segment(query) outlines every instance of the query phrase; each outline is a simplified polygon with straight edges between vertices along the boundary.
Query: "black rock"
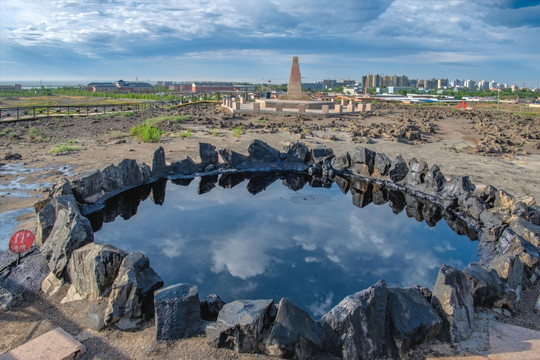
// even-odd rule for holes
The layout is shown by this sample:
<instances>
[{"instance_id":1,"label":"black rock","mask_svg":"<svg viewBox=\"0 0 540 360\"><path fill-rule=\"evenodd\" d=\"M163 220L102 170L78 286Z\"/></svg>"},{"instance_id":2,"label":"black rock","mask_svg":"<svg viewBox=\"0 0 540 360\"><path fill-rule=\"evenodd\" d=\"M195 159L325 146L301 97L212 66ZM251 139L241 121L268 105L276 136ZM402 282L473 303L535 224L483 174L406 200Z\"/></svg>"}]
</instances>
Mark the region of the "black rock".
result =
<instances>
[{"instance_id":1,"label":"black rock","mask_svg":"<svg viewBox=\"0 0 540 360\"><path fill-rule=\"evenodd\" d=\"M494 269L488 270L475 263L470 263L463 271L471 283L473 288L473 297L475 306L481 306L492 307L495 303L497 301L503 297L505 293L505 286Z\"/></svg>"},{"instance_id":2,"label":"black rock","mask_svg":"<svg viewBox=\"0 0 540 360\"><path fill-rule=\"evenodd\" d=\"M404 159L400 156L398 156L396 160L392 162L389 172L390 179L395 183L399 183L405 179L407 175L409 170L407 164Z\"/></svg>"},{"instance_id":3,"label":"black rock","mask_svg":"<svg viewBox=\"0 0 540 360\"><path fill-rule=\"evenodd\" d=\"M199 300L199 294L197 286L186 284L178 284L157 290L154 294L156 341L162 341L175 340L198 335L202 331L201 312Z\"/></svg>"},{"instance_id":4,"label":"black rock","mask_svg":"<svg viewBox=\"0 0 540 360\"><path fill-rule=\"evenodd\" d=\"M470 282L463 272L448 265L442 265L440 269L436 282L432 290L432 304L438 311L445 321L444 334L454 343L459 342L468 338L472 332L474 321L474 310L473 289Z\"/></svg>"},{"instance_id":5,"label":"black rock","mask_svg":"<svg viewBox=\"0 0 540 360\"><path fill-rule=\"evenodd\" d=\"M250 158L263 161L270 162L268 163L275 162L281 160L280 156L280 152L276 149L270 146L264 142L256 139L249 145L248 151Z\"/></svg>"},{"instance_id":6,"label":"black rock","mask_svg":"<svg viewBox=\"0 0 540 360\"><path fill-rule=\"evenodd\" d=\"M208 321L216 321L217 317L218 317L219 313L225 304L225 303L218 295L214 294L210 294L200 303L201 315L202 319Z\"/></svg>"},{"instance_id":7,"label":"black rock","mask_svg":"<svg viewBox=\"0 0 540 360\"><path fill-rule=\"evenodd\" d=\"M321 319L321 324L328 337L334 340L331 350L336 350L339 355L346 359L364 359L395 358L397 351L392 340L387 306L388 290L384 281L380 281L369 288L346 297Z\"/></svg>"},{"instance_id":8,"label":"black rock","mask_svg":"<svg viewBox=\"0 0 540 360\"><path fill-rule=\"evenodd\" d=\"M325 337L323 332L317 323L312 320L308 313L299 308L286 298L282 298L279 303L276 317L269 336L265 346L265 352L269 355L287 358L304 359L311 359L322 351Z\"/></svg>"},{"instance_id":9,"label":"black rock","mask_svg":"<svg viewBox=\"0 0 540 360\"><path fill-rule=\"evenodd\" d=\"M208 143L199 143L199 153L201 160L201 168L203 169L207 166L213 164L218 164L218 153L216 150L215 146L212 145Z\"/></svg>"},{"instance_id":10,"label":"black rock","mask_svg":"<svg viewBox=\"0 0 540 360\"><path fill-rule=\"evenodd\" d=\"M211 345L217 348L225 347L233 350L238 353L255 353L260 352L260 347L263 341L263 330L271 325L272 315L273 300L237 300L225 305L219 313L216 323L208 325L206 329L207 339Z\"/></svg>"},{"instance_id":11,"label":"black rock","mask_svg":"<svg viewBox=\"0 0 540 360\"><path fill-rule=\"evenodd\" d=\"M308 156L310 152L308 148L305 144L300 142L296 142L289 145L287 149L286 158L286 162L303 163L309 161Z\"/></svg>"},{"instance_id":12,"label":"black rock","mask_svg":"<svg viewBox=\"0 0 540 360\"><path fill-rule=\"evenodd\" d=\"M437 337L442 329L443 321L436 311L425 298L421 291L417 288L409 287L411 288L390 288L389 292L388 305L390 316L392 320L392 334L401 357L405 358L410 348L414 345L429 341Z\"/></svg>"}]
</instances>

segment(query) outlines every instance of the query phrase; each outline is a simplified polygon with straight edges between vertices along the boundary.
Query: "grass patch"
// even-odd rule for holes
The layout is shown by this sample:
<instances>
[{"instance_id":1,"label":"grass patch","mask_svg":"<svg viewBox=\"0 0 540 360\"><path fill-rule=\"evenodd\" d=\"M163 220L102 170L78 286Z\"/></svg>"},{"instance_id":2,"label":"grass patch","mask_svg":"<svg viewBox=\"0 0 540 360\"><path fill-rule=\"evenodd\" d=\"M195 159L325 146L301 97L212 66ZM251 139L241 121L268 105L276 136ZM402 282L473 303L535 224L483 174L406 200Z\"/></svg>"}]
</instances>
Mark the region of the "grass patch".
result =
<instances>
[{"instance_id":1,"label":"grass patch","mask_svg":"<svg viewBox=\"0 0 540 360\"><path fill-rule=\"evenodd\" d=\"M145 123L152 126L155 126L165 122L169 122L175 124L185 121L190 119L190 115L173 115L169 116L161 116L147 119Z\"/></svg>"},{"instance_id":2,"label":"grass patch","mask_svg":"<svg viewBox=\"0 0 540 360\"><path fill-rule=\"evenodd\" d=\"M38 142L48 142L50 141L50 137L40 132L37 128L33 127L31 127L28 132L28 136L30 139L31 140Z\"/></svg>"},{"instance_id":3,"label":"grass patch","mask_svg":"<svg viewBox=\"0 0 540 360\"><path fill-rule=\"evenodd\" d=\"M221 135L217 129L211 129L208 133L213 136L218 137L222 136Z\"/></svg>"},{"instance_id":4,"label":"grass patch","mask_svg":"<svg viewBox=\"0 0 540 360\"><path fill-rule=\"evenodd\" d=\"M49 151L49 153L54 155L65 154L78 151L81 150L81 147L73 145L71 144L75 143L71 140L64 144L57 144L52 147Z\"/></svg>"},{"instance_id":5,"label":"grass patch","mask_svg":"<svg viewBox=\"0 0 540 360\"><path fill-rule=\"evenodd\" d=\"M137 114L133 111L126 111L128 112L124 112L123 111L122 116L127 117L134 116Z\"/></svg>"},{"instance_id":6,"label":"grass patch","mask_svg":"<svg viewBox=\"0 0 540 360\"><path fill-rule=\"evenodd\" d=\"M189 138L187 139L191 138L192 133L191 130L185 130L181 132L180 135L181 138Z\"/></svg>"},{"instance_id":7,"label":"grass patch","mask_svg":"<svg viewBox=\"0 0 540 360\"><path fill-rule=\"evenodd\" d=\"M255 123L267 123L270 121L263 119L259 119L255 120Z\"/></svg>"},{"instance_id":8,"label":"grass patch","mask_svg":"<svg viewBox=\"0 0 540 360\"><path fill-rule=\"evenodd\" d=\"M11 131L10 128L5 128L4 130L0 131L0 136L4 136L9 135L7 134Z\"/></svg>"},{"instance_id":9,"label":"grass patch","mask_svg":"<svg viewBox=\"0 0 540 360\"><path fill-rule=\"evenodd\" d=\"M242 126L238 126L232 129L231 129L233 137L239 138L243 133L244 135L244 131Z\"/></svg>"},{"instance_id":10,"label":"grass patch","mask_svg":"<svg viewBox=\"0 0 540 360\"><path fill-rule=\"evenodd\" d=\"M160 141L163 131L147 123L142 124L138 125L131 128L131 134L136 137L143 142L156 143Z\"/></svg>"}]
</instances>

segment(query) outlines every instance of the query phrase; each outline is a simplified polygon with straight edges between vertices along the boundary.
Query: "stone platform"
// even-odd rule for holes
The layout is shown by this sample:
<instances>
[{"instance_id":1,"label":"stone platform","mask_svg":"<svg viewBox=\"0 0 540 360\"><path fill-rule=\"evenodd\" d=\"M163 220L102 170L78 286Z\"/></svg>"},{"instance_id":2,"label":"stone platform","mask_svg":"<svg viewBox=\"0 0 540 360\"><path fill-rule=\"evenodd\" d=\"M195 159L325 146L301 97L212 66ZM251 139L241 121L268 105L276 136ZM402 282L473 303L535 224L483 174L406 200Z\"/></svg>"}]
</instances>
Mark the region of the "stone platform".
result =
<instances>
[{"instance_id":1,"label":"stone platform","mask_svg":"<svg viewBox=\"0 0 540 360\"><path fill-rule=\"evenodd\" d=\"M75 359L86 351L86 347L60 327L51 331L33 339L22 345L0 356L0 360L52 360Z\"/></svg>"},{"instance_id":2,"label":"stone platform","mask_svg":"<svg viewBox=\"0 0 540 360\"><path fill-rule=\"evenodd\" d=\"M307 100L293 100L271 99L256 99L255 102L246 102L241 98L239 102L234 98L224 98L221 106L225 107L234 113L239 111L270 112L284 112L301 113L324 114L358 113L367 111L371 111L371 103L358 102L354 101L350 101L345 105L339 104L333 101Z\"/></svg>"}]
</instances>

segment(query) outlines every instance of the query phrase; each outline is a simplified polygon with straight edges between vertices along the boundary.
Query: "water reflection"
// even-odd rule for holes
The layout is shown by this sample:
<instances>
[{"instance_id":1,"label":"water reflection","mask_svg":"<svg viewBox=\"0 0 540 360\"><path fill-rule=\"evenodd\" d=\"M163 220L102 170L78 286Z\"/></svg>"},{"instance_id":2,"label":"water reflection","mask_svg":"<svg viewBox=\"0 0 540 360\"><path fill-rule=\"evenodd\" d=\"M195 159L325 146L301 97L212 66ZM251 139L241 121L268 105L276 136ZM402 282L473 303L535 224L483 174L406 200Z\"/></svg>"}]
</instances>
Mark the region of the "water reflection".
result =
<instances>
[{"instance_id":1,"label":"water reflection","mask_svg":"<svg viewBox=\"0 0 540 360\"><path fill-rule=\"evenodd\" d=\"M461 269L476 258L476 244L452 231L475 237L463 222L428 201L374 184L337 176L333 184L303 174L287 173L262 174L231 174L174 181L168 185L166 180L133 189L108 200L104 209L88 216L96 232L96 242L112 244L127 251L141 251L148 255L152 266L164 279L167 284L186 282L198 284L202 297L215 291L226 301L242 298L288 298L317 317L325 313L345 296L369 286L382 278L394 286L424 285L431 286L435 280L438 268L443 262ZM117 216L129 221L113 221Z\"/></svg>"}]
</instances>

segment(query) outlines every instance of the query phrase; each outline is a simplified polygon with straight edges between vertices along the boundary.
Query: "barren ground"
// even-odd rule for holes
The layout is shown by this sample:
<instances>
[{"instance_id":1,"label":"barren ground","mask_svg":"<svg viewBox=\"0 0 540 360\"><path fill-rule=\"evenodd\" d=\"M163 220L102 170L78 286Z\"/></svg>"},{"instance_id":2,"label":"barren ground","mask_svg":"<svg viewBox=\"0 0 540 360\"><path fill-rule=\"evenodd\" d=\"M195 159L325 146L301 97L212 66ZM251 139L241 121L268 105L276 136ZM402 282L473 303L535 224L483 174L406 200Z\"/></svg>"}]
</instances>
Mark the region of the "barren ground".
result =
<instances>
[{"instance_id":1,"label":"barren ground","mask_svg":"<svg viewBox=\"0 0 540 360\"><path fill-rule=\"evenodd\" d=\"M66 170L73 173L85 170L100 169L129 157L151 165L153 153L159 145L164 147L167 161L177 161L189 156L198 161L198 142L213 143L218 149L227 148L246 154L252 139L260 139L282 151L290 142L301 140L311 147L324 145L333 149L336 154L345 151L353 152L356 146L364 146L393 158L400 154L407 160L414 157L431 165L438 164L445 175L469 175L477 186L491 184L519 197L530 196L540 200L540 118L485 111L459 110L449 107L426 107L379 104L371 114L330 116L258 113L233 114L212 104L195 105L167 110L151 110L130 116L120 115L45 119L12 123L0 123L0 164L18 164L38 170L25 176L22 182L30 183L57 182ZM88 329L87 316L92 307L101 305L77 302L68 304L59 304L60 296L45 298L38 296L8 312L0 313L0 326L3 330L0 345L0 354L58 326L79 337L88 349L82 359L129 359L186 358L194 359L257 358L253 355L234 355L231 351L210 349L203 337L155 345L153 324L149 321L141 330L130 332L109 328L99 332ZM159 144L142 143L128 133L132 127L154 116L189 115L189 119L178 123L164 122L160 126L166 133ZM540 330L540 317L531 310L540 290L538 282L535 287L526 291L514 317L492 314L507 322ZM45 194L45 186L22 197L14 190L0 191L0 213L28 207ZM61 156L48 153L54 144L68 143L81 149ZM18 228L33 228L33 213L28 213L19 217ZM0 185L6 186L22 175L10 174L0 168ZM242 126L245 133L235 138L231 128ZM423 359L427 350L423 349L410 356ZM191 138L180 138L181 131L190 129ZM443 352L449 354L464 351L447 347ZM1 227L9 226L0 222Z\"/></svg>"}]
</instances>

